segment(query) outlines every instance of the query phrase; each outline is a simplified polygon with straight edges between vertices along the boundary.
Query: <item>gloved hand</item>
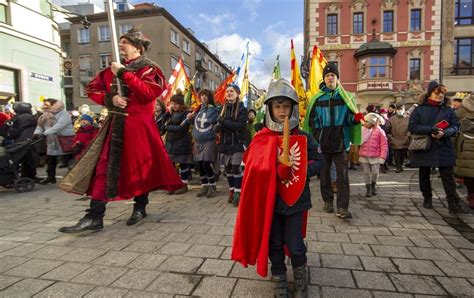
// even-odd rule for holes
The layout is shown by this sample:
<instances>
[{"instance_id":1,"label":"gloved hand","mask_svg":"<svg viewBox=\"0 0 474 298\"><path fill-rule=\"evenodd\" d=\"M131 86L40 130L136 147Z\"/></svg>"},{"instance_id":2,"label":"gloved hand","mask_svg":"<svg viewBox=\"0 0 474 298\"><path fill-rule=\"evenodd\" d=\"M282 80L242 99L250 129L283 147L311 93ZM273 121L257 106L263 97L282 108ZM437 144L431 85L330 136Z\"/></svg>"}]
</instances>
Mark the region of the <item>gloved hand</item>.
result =
<instances>
[{"instance_id":1,"label":"gloved hand","mask_svg":"<svg viewBox=\"0 0 474 298\"><path fill-rule=\"evenodd\" d=\"M291 170L291 166L283 165L285 164L278 163L277 170L277 174L280 179L280 180L284 181L289 180L292 176Z\"/></svg>"},{"instance_id":2,"label":"gloved hand","mask_svg":"<svg viewBox=\"0 0 474 298\"><path fill-rule=\"evenodd\" d=\"M360 113L356 113L354 118L354 122L359 123L363 120L364 120L364 116L363 114L359 112Z\"/></svg>"}]
</instances>

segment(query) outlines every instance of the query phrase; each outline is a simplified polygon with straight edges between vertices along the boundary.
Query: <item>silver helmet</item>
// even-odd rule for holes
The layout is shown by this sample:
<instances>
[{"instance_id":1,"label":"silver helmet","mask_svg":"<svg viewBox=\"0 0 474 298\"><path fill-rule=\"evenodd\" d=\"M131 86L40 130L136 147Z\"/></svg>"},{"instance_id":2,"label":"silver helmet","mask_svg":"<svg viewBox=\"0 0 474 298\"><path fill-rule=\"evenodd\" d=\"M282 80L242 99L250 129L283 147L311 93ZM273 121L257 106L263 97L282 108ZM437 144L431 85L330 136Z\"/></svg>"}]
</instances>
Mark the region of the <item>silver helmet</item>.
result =
<instances>
[{"instance_id":1,"label":"silver helmet","mask_svg":"<svg viewBox=\"0 0 474 298\"><path fill-rule=\"evenodd\" d=\"M298 96L295 90L288 80L281 78L276 80L272 80L269 85L267 94L264 102L265 106L265 126L273 131L279 132L283 132L283 123L279 123L274 121L272 117L271 108L271 101L281 99L288 99L292 102L293 106L292 112L289 121L290 130L299 126L298 100Z\"/></svg>"}]
</instances>

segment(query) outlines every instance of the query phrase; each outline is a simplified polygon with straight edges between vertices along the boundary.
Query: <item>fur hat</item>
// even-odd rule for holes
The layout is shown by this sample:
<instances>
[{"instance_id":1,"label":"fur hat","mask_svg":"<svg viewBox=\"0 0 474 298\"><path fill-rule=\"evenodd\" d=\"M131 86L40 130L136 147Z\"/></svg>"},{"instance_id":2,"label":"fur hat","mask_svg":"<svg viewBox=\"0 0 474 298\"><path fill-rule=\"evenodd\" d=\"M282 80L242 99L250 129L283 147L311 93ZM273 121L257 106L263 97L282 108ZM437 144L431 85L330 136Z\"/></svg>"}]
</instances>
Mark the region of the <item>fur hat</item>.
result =
<instances>
[{"instance_id":1,"label":"fur hat","mask_svg":"<svg viewBox=\"0 0 474 298\"><path fill-rule=\"evenodd\" d=\"M184 101L184 96L180 94L176 94L172 96L170 100L172 102L174 102L180 105L184 105L185 104Z\"/></svg>"},{"instance_id":2,"label":"fur hat","mask_svg":"<svg viewBox=\"0 0 474 298\"><path fill-rule=\"evenodd\" d=\"M334 73L339 79L339 74L338 69L335 63L330 62L328 63L327 63L323 70L323 77L324 77L329 73Z\"/></svg>"},{"instance_id":3,"label":"fur hat","mask_svg":"<svg viewBox=\"0 0 474 298\"><path fill-rule=\"evenodd\" d=\"M138 49L140 49L141 55L150 50L151 46L151 42L142 32L139 27L134 27L131 29L126 33L121 36L120 39L124 38L126 39L134 46Z\"/></svg>"}]
</instances>

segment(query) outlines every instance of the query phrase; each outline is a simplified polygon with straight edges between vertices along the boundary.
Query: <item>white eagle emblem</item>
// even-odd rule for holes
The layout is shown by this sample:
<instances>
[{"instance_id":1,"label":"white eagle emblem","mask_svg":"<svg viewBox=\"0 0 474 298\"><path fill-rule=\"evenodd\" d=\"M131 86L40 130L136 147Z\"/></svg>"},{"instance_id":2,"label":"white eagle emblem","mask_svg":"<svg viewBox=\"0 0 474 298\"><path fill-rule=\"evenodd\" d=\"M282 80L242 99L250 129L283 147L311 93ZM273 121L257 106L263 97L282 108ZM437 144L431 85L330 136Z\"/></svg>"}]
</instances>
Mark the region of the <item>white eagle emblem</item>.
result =
<instances>
[{"instance_id":1,"label":"white eagle emblem","mask_svg":"<svg viewBox=\"0 0 474 298\"><path fill-rule=\"evenodd\" d=\"M285 181L281 181L281 183L285 185L286 189L287 188L300 180L300 175L296 174L299 169L300 169L301 161L301 150L298 142L295 142L292 146L289 151L289 160L292 165L291 168L291 177L289 180ZM279 155L283 154L282 153L282 149L278 147Z\"/></svg>"}]
</instances>

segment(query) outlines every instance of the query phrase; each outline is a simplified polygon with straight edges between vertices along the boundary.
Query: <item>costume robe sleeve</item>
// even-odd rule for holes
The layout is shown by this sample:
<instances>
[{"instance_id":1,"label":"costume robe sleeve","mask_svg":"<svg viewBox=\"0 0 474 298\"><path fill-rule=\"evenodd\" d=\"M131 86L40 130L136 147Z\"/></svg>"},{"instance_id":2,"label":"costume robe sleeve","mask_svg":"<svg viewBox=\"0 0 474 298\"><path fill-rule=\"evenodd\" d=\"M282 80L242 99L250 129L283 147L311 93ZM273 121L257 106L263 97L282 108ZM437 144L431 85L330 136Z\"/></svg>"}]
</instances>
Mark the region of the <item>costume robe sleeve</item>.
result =
<instances>
[{"instance_id":1,"label":"costume robe sleeve","mask_svg":"<svg viewBox=\"0 0 474 298\"><path fill-rule=\"evenodd\" d=\"M89 98L95 102L100 105L106 105L105 100L106 95L108 94L106 86L106 82L104 81L104 77L106 73L106 71L110 71L110 67L100 72L88 85L86 89L87 94Z\"/></svg>"},{"instance_id":2,"label":"costume robe sleeve","mask_svg":"<svg viewBox=\"0 0 474 298\"><path fill-rule=\"evenodd\" d=\"M137 94L137 99L144 104L146 104L154 100L163 93L166 87L166 83L163 75L160 69L147 66L144 71L140 76L132 72L128 71L124 71L121 77L123 83L127 85L130 91Z\"/></svg>"}]
</instances>

